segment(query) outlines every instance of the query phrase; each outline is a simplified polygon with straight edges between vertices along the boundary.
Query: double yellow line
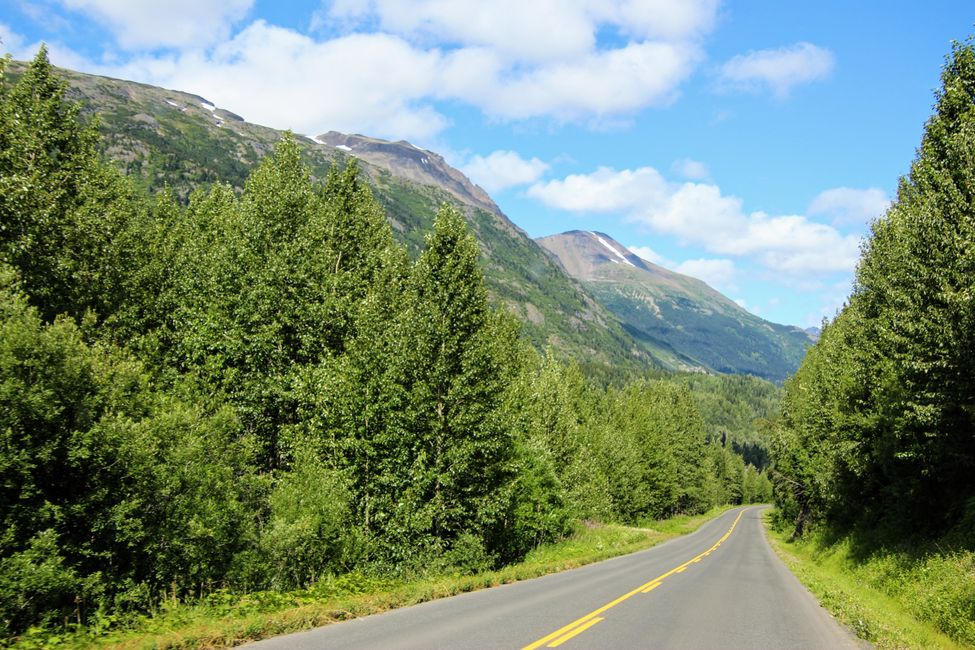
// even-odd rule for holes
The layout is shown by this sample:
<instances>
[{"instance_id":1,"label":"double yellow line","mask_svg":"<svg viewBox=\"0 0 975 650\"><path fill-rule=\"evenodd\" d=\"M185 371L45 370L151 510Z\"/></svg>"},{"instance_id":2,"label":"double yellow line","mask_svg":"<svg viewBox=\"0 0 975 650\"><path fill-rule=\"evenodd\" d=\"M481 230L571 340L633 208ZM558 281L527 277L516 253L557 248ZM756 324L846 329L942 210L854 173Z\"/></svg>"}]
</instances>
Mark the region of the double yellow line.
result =
<instances>
[{"instance_id":1,"label":"double yellow line","mask_svg":"<svg viewBox=\"0 0 975 650\"><path fill-rule=\"evenodd\" d=\"M683 572L690 565L699 562L718 548L732 533L745 510L739 512L732 525L728 530L712 547L688 561L653 579L612 601L525 647L521 650L534 650L542 646L553 648L557 647L605 619L600 615L638 593L648 593L660 585L663 580L672 575Z\"/></svg>"}]
</instances>

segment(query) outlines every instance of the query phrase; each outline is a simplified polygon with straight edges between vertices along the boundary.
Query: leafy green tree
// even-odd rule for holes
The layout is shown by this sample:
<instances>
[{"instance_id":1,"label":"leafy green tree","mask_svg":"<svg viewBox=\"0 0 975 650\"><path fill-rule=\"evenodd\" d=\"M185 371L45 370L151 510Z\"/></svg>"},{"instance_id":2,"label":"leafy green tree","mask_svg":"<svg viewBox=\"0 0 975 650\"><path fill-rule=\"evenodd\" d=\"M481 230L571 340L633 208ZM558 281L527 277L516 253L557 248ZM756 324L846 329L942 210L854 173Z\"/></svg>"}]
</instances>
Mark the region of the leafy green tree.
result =
<instances>
[{"instance_id":1,"label":"leafy green tree","mask_svg":"<svg viewBox=\"0 0 975 650\"><path fill-rule=\"evenodd\" d=\"M975 285L975 126L975 47L956 43L942 74L942 88L909 176L901 182L897 199L887 216L877 222L858 269L854 305L863 316L863 334L872 380L869 385L872 418L863 430L865 458L872 466L862 487L888 504L906 495L910 505L900 516L934 520L949 514L950 505L973 494L969 471L975 459L975 382L969 373L975 358L975 309L971 298Z\"/></svg>"},{"instance_id":2,"label":"leafy green tree","mask_svg":"<svg viewBox=\"0 0 975 650\"><path fill-rule=\"evenodd\" d=\"M0 444L0 558L0 570L13 591L22 592L0 613L10 633L43 619L58 620L62 615L82 619L100 606L145 607L160 590L172 587L178 594L199 593L203 585L222 581L238 552L246 547L260 498L252 476L251 449L230 412L212 412L154 392L141 365L113 347L88 346L76 324L65 318L46 325L17 288L16 271L5 265L0 268Z\"/></svg>"},{"instance_id":3,"label":"leafy green tree","mask_svg":"<svg viewBox=\"0 0 975 650\"><path fill-rule=\"evenodd\" d=\"M399 506L409 514L410 528L429 536L431 542L455 540L462 532L482 533L494 526L501 513L502 491L512 478L510 462L515 451L511 435L502 428L501 410L505 389L512 377L511 350L517 348L517 331L510 317L504 317L489 308L481 270L478 264L479 250L459 211L445 205L440 211L423 253L414 265L407 286L400 330L401 336L396 371L406 394L405 407L392 427L399 432L400 477L408 477L398 498Z\"/></svg>"},{"instance_id":4,"label":"leafy green tree","mask_svg":"<svg viewBox=\"0 0 975 650\"><path fill-rule=\"evenodd\" d=\"M93 309L103 317L111 313L122 298L120 286L127 264L114 240L124 231L135 205L130 189L115 170L100 162L97 151L97 133L94 125L82 125L78 105L64 102L66 84L56 76L43 46L12 88L2 77L7 62L0 63L0 242L0 258L18 269L32 302L48 322L61 312L80 317L86 309Z\"/></svg>"},{"instance_id":5,"label":"leafy green tree","mask_svg":"<svg viewBox=\"0 0 975 650\"><path fill-rule=\"evenodd\" d=\"M296 451L290 471L282 473L270 496L270 517L262 532L261 546L268 559L272 574L270 585L279 589L290 589L307 586L326 574L348 568L355 558L354 535L347 532L350 523L348 491L340 474L325 467L313 449L299 447Z\"/></svg>"},{"instance_id":6,"label":"leafy green tree","mask_svg":"<svg viewBox=\"0 0 975 650\"><path fill-rule=\"evenodd\" d=\"M972 299L975 264L975 96L975 47L970 43L955 44L944 68L934 114L927 123L919 152L888 213L875 222L857 270L855 289L848 305L826 331L786 390L783 413L775 446L776 500L795 515L797 533L810 521L827 516L834 523L886 520L896 526L935 531L951 525L970 510L973 491L969 472L974 461L975 387L971 378L975 316Z\"/></svg>"}]
</instances>

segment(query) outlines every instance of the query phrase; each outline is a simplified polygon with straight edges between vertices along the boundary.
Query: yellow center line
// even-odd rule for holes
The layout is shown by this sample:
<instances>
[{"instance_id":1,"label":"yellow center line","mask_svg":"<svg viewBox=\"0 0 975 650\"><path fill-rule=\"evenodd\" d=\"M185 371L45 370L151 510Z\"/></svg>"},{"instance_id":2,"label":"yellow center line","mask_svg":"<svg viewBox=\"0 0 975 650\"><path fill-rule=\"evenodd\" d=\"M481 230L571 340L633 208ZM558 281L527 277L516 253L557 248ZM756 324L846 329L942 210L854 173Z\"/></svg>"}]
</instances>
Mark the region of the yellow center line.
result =
<instances>
[{"instance_id":1,"label":"yellow center line","mask_svg":"<svg viewBox=\"0 0 975 650\"><path fill-rule=\"evenodd\" d=\"M554 642L550 643L548 647L557 647L570 639L583 632L604 619L598 617L593 619L592 619L585 624L569 632Z\"/></svg>"},{"instance_id":2,"label":"yellow center line","mask_svg":"<svg viewBox=\"0 0 975 650\"><path fill-rule=\"evenodd\" d=\"M739 513L729 530L711 548L665 573L641 585L612 601L525 647L521 650L535 650L540 647L547 644L547 647L556 647L574 637L604 619L597 617L601 614L638 593L648 593L658 586L661 581L670 576L684 571L689 565L698 561L715 550L730 536L744 512L744 508Z\"/></svg>"}]
</instances>

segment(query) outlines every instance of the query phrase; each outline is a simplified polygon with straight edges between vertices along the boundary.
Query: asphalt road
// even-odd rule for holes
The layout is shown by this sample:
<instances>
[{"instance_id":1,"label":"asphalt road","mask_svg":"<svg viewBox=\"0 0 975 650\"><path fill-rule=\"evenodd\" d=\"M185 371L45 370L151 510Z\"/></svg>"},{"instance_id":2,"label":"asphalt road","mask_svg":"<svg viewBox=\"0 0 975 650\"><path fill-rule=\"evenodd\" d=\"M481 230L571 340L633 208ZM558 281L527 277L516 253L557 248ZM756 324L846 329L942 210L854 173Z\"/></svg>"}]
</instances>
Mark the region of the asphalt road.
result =
<instances>
[{"instance_id":1,"label":"asphalt road","mask_svg":"<svg viewBox=\"0 0 975 650\"><path fill-rule=\"evenodd\" d=\"M745 507L724 513L691 535L678 538L651 549L558 574L471 593L251 644L253 650L332 648L549 648L679 648L694 649L771 648L834 649L863 647L849 632L839 626L785 567L770 548L762 530L759 507Z\"/></svg>"}]
</instances>

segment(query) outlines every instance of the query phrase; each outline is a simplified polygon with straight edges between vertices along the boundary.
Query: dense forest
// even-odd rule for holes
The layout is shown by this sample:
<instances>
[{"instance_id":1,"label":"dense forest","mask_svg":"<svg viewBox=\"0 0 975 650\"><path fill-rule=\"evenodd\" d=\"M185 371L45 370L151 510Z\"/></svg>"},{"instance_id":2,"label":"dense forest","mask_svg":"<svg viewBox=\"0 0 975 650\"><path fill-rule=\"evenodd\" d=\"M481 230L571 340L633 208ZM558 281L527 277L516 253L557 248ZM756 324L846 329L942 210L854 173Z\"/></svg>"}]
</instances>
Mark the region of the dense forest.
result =
<instances>
[{"instance_id":1,"label":"dense forest","mask_svg":"<svg viewBox=\"0 0 975 650\"><path fill-rule=\"evenodd\" d=\"M875 222L856 271L855 289L843 311L827 326L795 377L787 383L782 415L775 429L776 500L783 518L794 524L797 536L809 525L821 522L842 529L861 527L885 530L888 538L936 538L947 533L970 549L975 535L975 374L975 78L975 49L970 42L955 45L942 73L942 86L909 174L901 180L897 197L885 216Z\"/></svg>"},{"instance_id":2,"label":"dense forest","mask_svg":"<svg viewBox=\"0 0 975 650\"><path fill-rule=\"evenodd\" d=\"M882 525L898 531L937 535L957 526L964 527L970 540L975 534L975 434L975 182L975 47L956 43L942 74L942 86L909 175L901 180L896 200L886 214L875 222L858 266L854 291L842 312L828 326L794 378L787 383L782 414L776 437L777 503L800 534L806 523L823 520L840 525Z\"/></svg>"},{"instance_id":3,"label":"dense forest","mask_svg":"<svg viewBox=\"0 0 975 650\"><path fill-rule=\"evenodd\" d=\"M20 78L0 90L0 619L8 640L31 626L82 625L97 612L147 611L164 599L191 599L216 590L294 589L352 570L383 574L438 570L475 571L516 561L537 545L566 536L576 520L636 523L677 513L699 513L717 504L768 500L767 455L754 420L770 415L779 389L754 379L650 376L597 384L574 362L531 348L511 316L489 304L477 248L461 212L445 204L415 259L394 241L385 215L351 163L314 183L289 137L250 174L242 193L220 185L197 189L185 202L164 191L151 195L99 156L96 125L82 122L42 50Z\"/></svg>"},{"instance_id":4,"label":"dense forest","mask_svg":"<svg viewBox=\"0 0 975 650\"><path fill-rule=\"evenodd\" d=\"M975 413L975 111L975 48L971 40L955 44L942 71L942 83L908 176L902 177L896 198L884 216L873 222L871 235L863 246L851 297L836 318L824 326L820 342L810 350L796 375L786 383L780 414L768 423L777 526L796 545L792 551L807 558L811 583L838 616L879 647L968 647L975 645Z\"/></svg>"}]
</instances>

